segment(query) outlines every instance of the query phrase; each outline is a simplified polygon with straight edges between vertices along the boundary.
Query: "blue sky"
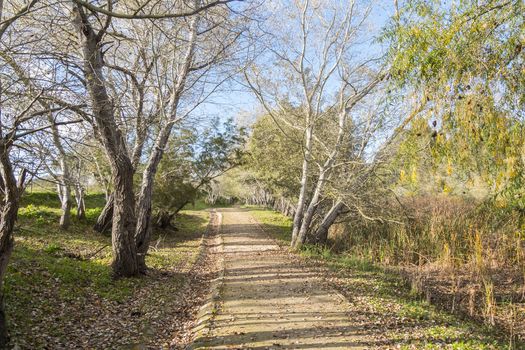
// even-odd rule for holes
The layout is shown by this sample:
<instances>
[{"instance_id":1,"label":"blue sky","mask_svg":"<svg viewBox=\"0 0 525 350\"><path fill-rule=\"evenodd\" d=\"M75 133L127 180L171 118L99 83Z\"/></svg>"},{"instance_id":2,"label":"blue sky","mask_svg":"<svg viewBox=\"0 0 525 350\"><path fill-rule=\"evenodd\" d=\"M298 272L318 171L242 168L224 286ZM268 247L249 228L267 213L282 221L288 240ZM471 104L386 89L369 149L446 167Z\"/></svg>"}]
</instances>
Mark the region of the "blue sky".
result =
<instances>
[{"instance_id":1,"label":"blue sky","mask_svg":"<svg viewBox=\"0 0 525 350\"><path fill-rule=\"evenodd\" d=\"M254 121L257 115L262 112L262 108L252 92L242 85L242 77L239 75L232 81L224 85L221 91L212 96L209 100L194 111L193 115L198 117L198 119L211 119L218 116L222 119L234 118L242 124L246 124L247 121ZM383 49L378 43L373 43L373 39L379 36L383 27L394 12L394 0L390 1L375 1L370 15L368 20L370 40L356 49L363 51L357 53L358 56L380 56ZM340 0L322 0L325 1L334 1L338 2ZM287 0L280 0L281 4Z\"/></svg>"}]
</instances>

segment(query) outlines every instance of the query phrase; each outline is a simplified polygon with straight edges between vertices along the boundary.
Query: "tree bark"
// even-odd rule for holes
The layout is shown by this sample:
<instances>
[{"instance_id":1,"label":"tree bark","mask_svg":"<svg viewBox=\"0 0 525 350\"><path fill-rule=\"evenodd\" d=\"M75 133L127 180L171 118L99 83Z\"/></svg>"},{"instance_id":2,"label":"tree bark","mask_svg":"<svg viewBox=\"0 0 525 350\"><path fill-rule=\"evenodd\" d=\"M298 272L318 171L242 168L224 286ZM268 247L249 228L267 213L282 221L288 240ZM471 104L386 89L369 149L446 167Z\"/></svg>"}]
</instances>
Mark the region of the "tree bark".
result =
<instances>
[{"instance_id":1,"label":"tree bark","mask_svg":"<svg viewBox=\"0 0 525 350\"><path fill-rule=\"evenodd\" d=\"M64 182L57 186L58 188L59 196L61 203L61 215L59 224L61 229L67 230L69 228L71 221L71 190L69 185Z\"/></svg>"},{"instance_id":2,"label":"tree bark","mask_svg":"<svg viewBox=\"0 0 525 350\"><path fill-rule=\"evenodd\" d=\"M326 171L321 171L317 184L311 199L307 208L302 218L300 228L296 238L294 248L299 249L305 242L307 238L315 211L317 207L318 202L320 198L322 189L324 184L326 175Z\"/></svg>"},{"instance_id":3,"label":"tree bark","mask_svg":"<svg viewBox=\"0 0 525 350\"><path fill-rule=\"evenodd\" d=\"M111 227L112 223L113 211L114 201L114 197L113 193L110 193L107 200L105 205L100 215L98 216L97 221L93 227L94 230L101 233L107 231Z\"/></svg>"},{"instance_id":4,"label":"tree bark","mask_svg":"<svg viewBox=\"0 0 525 350\"><path fill-rule=\"evenodd\" d=\"M326 244L327 241L329 228L331 227L341 212L344 207L344 203L339 199L330 209L323 219L312 238L312 242L315 244Z\"/></svg>"},{"instance_id":5,"label":"tree bark","mask_svg":"<svg viewBox=\"0 0 525 350\"><path fill-rule=\"evenodd\" d=\"M93 110L94 122L100 134L100 138L111 166L114 190L113 195L114 200L112 224L112 241L113 255L112 270L115 278L133 276L138 274L136 247L134 237L136 227L135 212L135 199L133 187L133 167L126 146L126 141L116 123L113 103L108 94L103 73L104 66L101 42L104 32L95 33L82 7L78 5L75 9L74 23L79 33L84 62L84 72Z\"/></svg>"},{"instance_id":6,"label":"tree bark","mask_svg":"<svg viewBox=\"0 0 525 350\"><path fill-rule=\"evenodd\" d=\"M52 115L48 113L48 119L51 125L53 141L58 151L58 155L60 167L62 173L59 178L60 182L58 186L59 194L61 202L61 210L60 227L66 230L69 228L71 219L71 199L70 176L69 166L67 162L67 154L62 145L58 128L54 123L54 119ZM47 107L44 103L44 107Z\"/></svg>"},{"instance_id":7,"label":"tree bark","mask_svg":"<svg viewBox=\"0 0 525 350\"><path fill-rule=\"evenodd\" d=\"M134 236L136 227L135 212L135 197L133 189L133 169L128 157L128 161L116 167L113 177L115 190L113 195L114 201L112 223L112 233L113 259L112 266L114 277L128 277L137 275L139 272L138 267L135 241Z\"/></svg>"},{"instance_id":8,"label":"tree bark","mask_svg":"<svg viewBox=\"0 0 525 350\"><path fill-rule=\"evenodd\" d=\"M135 235L135 240L137 252L137 260L138 268L141 273L145 273L147 268L145 260L148 249L152 230L151 223L152 202L153 182L153 175L151 174L151 170L145 170L143 177L143 182L137 203L137 207L136 211L137 215L137 225Z\"/></svg>"},{"instance_id":9,"label":"tree bark","mask_svg":"<svg viewBox=\"0 0 525 350\"><path fill-rule=\"evenodd\" d=\"M331 152L322 166L320 170L319 178L317 180L316 186L305 213L302 218L301 225L293 246L297 249L301 247L305 242L310 229L311 222L323 189L325 182L330 174L334 161L339 153L343 141L344 129L347 117L346 105L339 113L338 124L338 132L334 148Z\"/></svg>"},{"instance_id":10,"label":"tree bark","mask_svg":"<svg viewBox=\"0 0 525 350\"><path fill-rule=\"evenodd\" d=\"M23 170L17 184L9 156L9 141L2 140L0 146L0 168L3 185L4 194L0 214L0 348L5 348L9 340L9 336L7 330L7 324L4 306L4 298L3 283L8 264L13 248L14 240L12 235L17 218L19 203L25 177L25 170Z\"/></svg>"},{"instance_id":11,"label":"tree bark","mask_svg":"<svg viewBox=\"0 0 525 350\"><path fill-rule=\"evenodd\" d=\"M306 197L308 175L311 152L313 133L313 126L308 126L306 130L305 139L305 152L302 167L302 172L300 186L300 191L296 209L293 221L292 237L291 244L292 247L295 247L297 239L302 223L304 209L305 205Z\"/></svg>"},{"instance_id":12,"label":"tree bark","mask_svg":"<svg viewBox=\"0 0 525 350\"><path fill-rule=\"evenodd\" d=\"M180 207L177 207L173 213L174 214L170 217L172 217L179 213L186 205L190 203L190 202L191 201L187 200L182 204L178 206ZM193 205L195 205L195 200L192 201Z\"/></svg>"},{"instance_id":13,"label":"tree bark","mask_svg":"<svg viewBox=\"0 0 525 350\"><path fill-rule=\"evenodd\" d=\"M145 260L149 245L152 229L151 225L152 203L153 188L155 175L167 144L173 125L172 121L161 130L149 159L146 167L143 173L141 188L139 194L136 209L137 219L137 223L135 235L135 239L137 250L137 260L139 271L143 274L146 270L146 265Z\"/></svg>"},{"instance_id":14,"label":"tree bark","mask_svg":"<svg viewBox=\"0 0 525 350\"><path fill-rule=\"evenodd\" d=\"M166 211L160 211L156 220L156 225L161 228L163 229L167 228L171 226L171 222L176 213L170 213Z\"/></svg>"},{"instance_id":15,"label":"tree bark","mask_svg":"<svg viewBox=\"0 0 525 350\"><path fill-rule=\"evenodd\" d=\"M81 184L76 184L75 187L75 197L77 212L77 219L81 220L85 220L86 216L85 210L84 189Z\"/></svg>"}]
</instances>

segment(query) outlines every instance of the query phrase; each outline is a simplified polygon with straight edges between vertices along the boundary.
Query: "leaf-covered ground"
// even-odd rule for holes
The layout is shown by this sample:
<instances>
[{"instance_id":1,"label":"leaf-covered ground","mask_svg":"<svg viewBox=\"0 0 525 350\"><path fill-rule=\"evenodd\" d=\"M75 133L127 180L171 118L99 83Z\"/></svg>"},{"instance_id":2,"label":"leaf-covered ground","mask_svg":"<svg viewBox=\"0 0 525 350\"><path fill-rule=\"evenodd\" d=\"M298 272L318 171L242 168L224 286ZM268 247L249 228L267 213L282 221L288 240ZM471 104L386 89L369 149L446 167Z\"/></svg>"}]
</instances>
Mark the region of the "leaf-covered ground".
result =
<instances>
[{"instance_id":1,"label":"leaf-covered ground","mask_svg":"<svg viewBox=\"0 0 525 350\"><path fill-rule=\"evenodd\" d=\"M154 348L173 346L178 332L184 329L183 323L192 312L193 304L185 299L199 299L190 291L181 289L185 284L200 250L201 239L208 223L209 213L204 210L184 210L176 220L177 231L157 232L152 241L152 248L146 262L151 268L147 276L139 278L112 280L110 276L111 237L95 232L90 228L105 202L101 195L92 195L87 198L87 222L78 222L75 218L70 229L66 231L60 230L58 226L59 204L54 193L35 193L26 195L22 206L15 238L15 247L5 280L6 302L12 345L24 349L48 348L53 349L93 348L104 349L124 347L129 348L148 346ZM190 273L201 276L207 272L201 270L198 274Z\"/></svg>"},{"instance_id":2,"label":"leaf-covered ground","mask_svg":"<svg viewBox=\"0 0 525 350\"><path fill-rule=\"evenodd\" d=\"M104 201L101 195L88 196L88 218L86 222L73 221L72 227L67 232L58 228L59 205L53 193L37 193L26 196L22 207L16 237L16 245L5 281L7 314L9 318L12 343L22 349L48 348L53 349L107 349L180 348L189 340L192 317L197 307L203 303L209 281L216 275L214 254L199 255L202 235L208 223L209 213L200 207L184 211L177 219L177 231L157 232L152 242L153 247L147 263L152 268L146 277L112 281L109 266L111 256L109 236L93 232L90 227L100 211ZM396 349L508 349L507 338L479 324L463 321L430 305L413 294L402 279L365 262L343 255L333 255L327 250L307 247L300 258L290 255L304 270L324 276L324 282L331 288L336 287L350 303L348 313L356 327L362 322L366 325L371 348ZM250 212L263 226L266 231L285 244L289 236L291 220L275 212L251 208ZM245 339L241 330L235 337ZM199 263L193 264L200 255Z\"/></svg>"},{"instance_id":3,"label":"leaf-covered ground","mask_svg":"<svg viewBox=\"0 0 525 350\"><path fill-rule=\"evenodd\" d=\"M456 316L440 310L413 293L401 277L393 273L389 273L364 261L358 260L346 255L334 255L327 249L320 249L316 247L305 247L298 262L306 269L317 269L319 273L325 276L326 283L337 288L351 303L351 315L358 324L361 317L372 337L370 348L393 349L447 349L462 350L493 349L510 349L509 336L481 324L463 320ZM280 214L269 210L251 208L250 213L264 226L266 230L286 246L289 240L291 221ZM523 344L512 344L517 348L522 348Z\"/></svg>"}]
</instances>

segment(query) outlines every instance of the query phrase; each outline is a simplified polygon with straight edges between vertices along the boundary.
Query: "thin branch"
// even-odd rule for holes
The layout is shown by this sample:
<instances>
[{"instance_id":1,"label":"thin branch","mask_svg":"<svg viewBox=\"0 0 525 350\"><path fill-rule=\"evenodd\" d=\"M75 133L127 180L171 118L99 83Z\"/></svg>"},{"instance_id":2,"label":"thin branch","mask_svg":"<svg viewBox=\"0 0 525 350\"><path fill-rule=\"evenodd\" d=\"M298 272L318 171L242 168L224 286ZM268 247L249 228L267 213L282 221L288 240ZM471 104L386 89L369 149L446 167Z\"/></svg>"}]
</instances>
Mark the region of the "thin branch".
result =
<instances>
[{"instance_id":1,"label":"thin branch","mask_svg":"<svg viewBox=\"0 0 525 350\"><path fill-rule=\"evenodd\" d=\"M101 13L113 17L117 18L130 19L160 19L179 18L192 16L211 8L216 6L221 5L227 4L233 2L242 2L245 0L217 0L206 5L200 7L196 9L184 12L179 13L157 14L141 14L143 15L136 14L136 10L134 14L129 14L117 12L100 7L92 4L86 1L80 0L72 0L76 3L94 12Z\"/></svg>"}]
</instances>

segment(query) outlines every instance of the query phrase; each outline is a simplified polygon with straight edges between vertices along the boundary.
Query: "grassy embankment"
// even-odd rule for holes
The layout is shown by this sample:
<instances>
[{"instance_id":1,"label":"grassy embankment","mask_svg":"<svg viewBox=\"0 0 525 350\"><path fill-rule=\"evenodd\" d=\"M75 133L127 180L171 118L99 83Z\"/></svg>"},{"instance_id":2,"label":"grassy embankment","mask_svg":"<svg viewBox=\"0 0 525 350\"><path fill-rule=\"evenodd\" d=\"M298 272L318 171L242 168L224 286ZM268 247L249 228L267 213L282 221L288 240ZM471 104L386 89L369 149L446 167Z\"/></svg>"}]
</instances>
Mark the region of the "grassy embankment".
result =
<instances>
[{"instance_id":1,"label":"grassy embankment","mask_svg":"<svg viewBox=\"0 0 525 350\"><path fill-rule=\"evenodd\" d=\"M464 319L441 310L423 299L419 293L411 289L408 283L397 274L363 258L346 253L335 254L329 249L306 245L300 253L306 259L320 261L334 271L333 281L345 295L349 296L357 309L370 314L372 318L376 319L381 327L388 329L385 335L385 342L398 346L402 349L446 349L465 350L522 348L523 345L512 344L508 335L502 335L496 329ZM252 208L251 213L274 237L286 245L290 243L291 226L292 220L272 210Z\"/></svg>"},{"instance_id":2,"label":"grassy embankment","mask_svg":"<svg viewBox=\"0 0 525 350\"><path fill-rule=\"evenodd\" d=\"M123 345L149 343L169 336L167 326L161 326L166 317L170 318L170 305L175 302L174 294L183 283L189 269L197 257L202 234L208 224L208 213L203 206L182 211L176 220L177 231L155 231L147 263L151 270L146 277L115 280L110 277L111 245L111 236L97 233L90 229L104 205L104 197L100 194L91 194L86 197L87 219L82 223L73 217L71 227L66 231L60 229L58 223L60 208L56 194L48 192L27 193L23 198L15 238L15 247L5 280L6 305L12 342L23 348L66 348L74 346L93 348L112 348Z\"/></svg>"}]
</instances>

